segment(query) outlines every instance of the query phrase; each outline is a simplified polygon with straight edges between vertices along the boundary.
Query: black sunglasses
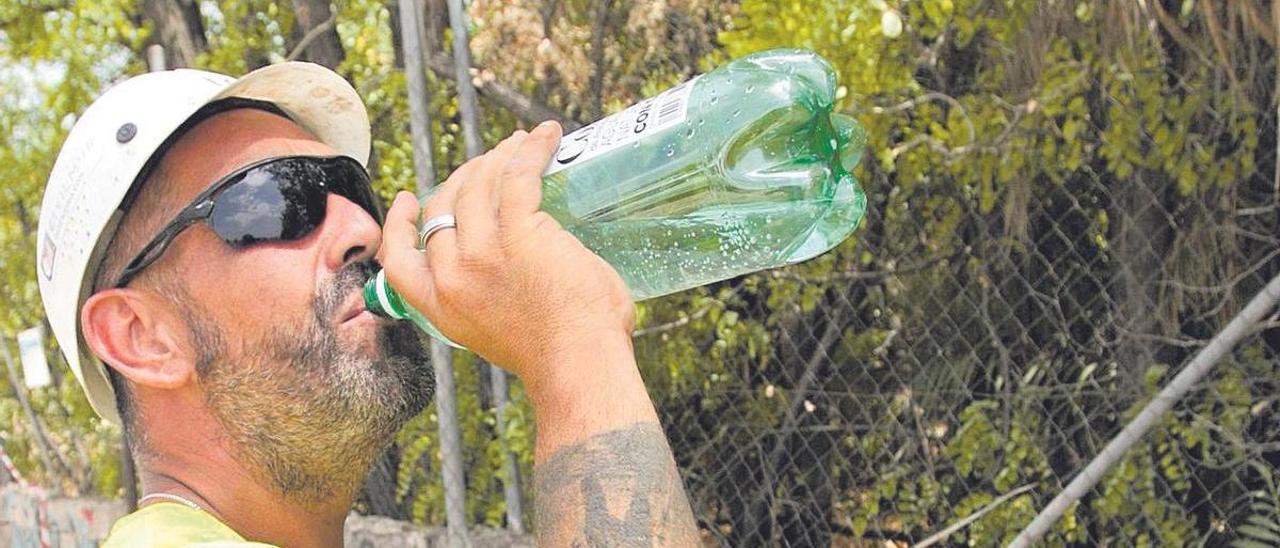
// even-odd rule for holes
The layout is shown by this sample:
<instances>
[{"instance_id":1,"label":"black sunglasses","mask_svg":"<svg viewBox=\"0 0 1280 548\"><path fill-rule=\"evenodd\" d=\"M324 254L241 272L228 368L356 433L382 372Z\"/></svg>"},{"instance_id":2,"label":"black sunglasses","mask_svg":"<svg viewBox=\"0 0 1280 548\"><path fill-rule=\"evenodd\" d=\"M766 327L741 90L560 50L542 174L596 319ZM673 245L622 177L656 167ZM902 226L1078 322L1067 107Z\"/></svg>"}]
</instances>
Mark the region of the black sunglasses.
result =
<instances>
[{"instance_id":1,"label":"black sunglasses","mask_svg":"<svg viewBox=\"0 0 1280 548\"><path fill-rule=\"evenodd\" d=\"M114 284L116 288L124 287L142 270L157 260L181 231L203 220L224 242L237 249L259 243L295 241L304 238L322 224L326 214L328 193L337 194L363 208L381 225L382 219L381 208L371 189L368 174L357 161L349 157L288 156L268 159L248 165L220 179L193 200L128 263Z\"/></svg>"}]
</instances>

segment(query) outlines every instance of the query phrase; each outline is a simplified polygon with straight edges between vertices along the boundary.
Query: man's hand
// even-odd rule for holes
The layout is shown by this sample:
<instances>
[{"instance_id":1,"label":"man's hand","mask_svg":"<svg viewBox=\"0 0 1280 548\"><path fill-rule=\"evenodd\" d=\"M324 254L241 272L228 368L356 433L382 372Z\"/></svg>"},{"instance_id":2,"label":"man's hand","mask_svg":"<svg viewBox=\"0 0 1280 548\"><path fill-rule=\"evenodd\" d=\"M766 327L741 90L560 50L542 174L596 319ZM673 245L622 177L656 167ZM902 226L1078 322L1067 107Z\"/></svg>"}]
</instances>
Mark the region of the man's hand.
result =
<instances>
[{"instance_id":1,"label":"man's hand","mask_svg":"<svg viewBox=\"0 0 1280 548\"><path fill-rule=\"evenodd\" d=\"M443 334L533 384L538 381L546 364L590 339L629 337L634 325L634 309L627 288L614 269L584 246L539 207L542 198L541 175L556 148L561 133L557 123L544 123L528 134L520 130L483 156L472 159L453 173L426 206L422 219L453 213L459 228L434 233L423 253L410 252L416 244L417 204L410 193L398 195L388 214L381 257L391 283L411 305L426 315Z\"/></svg>"},{"instance_id":2,"label":"man's hand","mask_svg":"<svg viewBox=\"0 0 1280 548\"><path fill-rule=\"evenodd\" d=\"M667 441L637 369L630 337L634 322L633 303L618 273L540 209L541 176L558 143L560 129L555 123L538 126L530 135L518 132L491 151L461 166L426 206L422 219L452 213L459 226L432 235L423 254L416 251L418 207L411 194L400 194L388 213L380 257L392 284L408 303L425 314L443 334L521 377L534 407L536 420L535 477L536 532L539 546L697 546L696 525Z\"/></svg>"}]
</instances>

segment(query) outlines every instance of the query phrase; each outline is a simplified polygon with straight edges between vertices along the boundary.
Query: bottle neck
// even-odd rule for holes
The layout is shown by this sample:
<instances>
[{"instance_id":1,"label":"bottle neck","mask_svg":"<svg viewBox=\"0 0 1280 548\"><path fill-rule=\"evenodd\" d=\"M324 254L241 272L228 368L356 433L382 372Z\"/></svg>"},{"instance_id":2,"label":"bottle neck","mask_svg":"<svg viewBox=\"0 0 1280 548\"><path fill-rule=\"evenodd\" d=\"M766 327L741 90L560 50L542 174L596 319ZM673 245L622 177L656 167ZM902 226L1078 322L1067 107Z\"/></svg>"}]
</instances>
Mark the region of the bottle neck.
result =
<instances>
[{"instance_id":1,"label":"bottle neck","mask_svg":"<svg viewBox=\"0 0 1280 548\"><path fill-rule=\"evenodd\" d=\"M366 309L375 314L386 318L402 320L408 318L407 307L400 297L389 284L386 279L385 270L379 270L375 276L366 282L363 289L363 293Z\"/></svg>"}]
</instances>

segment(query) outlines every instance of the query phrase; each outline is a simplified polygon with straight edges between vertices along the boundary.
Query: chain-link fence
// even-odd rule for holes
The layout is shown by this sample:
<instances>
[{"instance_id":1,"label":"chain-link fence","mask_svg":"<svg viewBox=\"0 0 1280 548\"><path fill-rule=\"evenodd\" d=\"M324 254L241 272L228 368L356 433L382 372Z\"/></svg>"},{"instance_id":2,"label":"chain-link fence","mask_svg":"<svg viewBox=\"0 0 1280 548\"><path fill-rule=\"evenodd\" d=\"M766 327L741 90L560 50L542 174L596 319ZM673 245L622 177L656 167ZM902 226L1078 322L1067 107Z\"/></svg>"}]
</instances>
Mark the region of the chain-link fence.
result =
<instances>
[{"instance_id":1,"label":"chain-link fence","mask_svg":"<svg viewBox=\"0 0 1280 548\"><path fill-rule=\"evenodd\" d=\"M684 295L671 318L651 318L636 335L638 353L709 545L850 546L917 543L953 524L965 523L946 543L1006 544L1277 270L1276 197L1264 176L1240 186L1229 199L1181 197L1158 179L1111 187L1087 173L1063 184L1045 185L1026 201L1025 234L1010 236L1002 213L983 214L966 196L932 192L912 200L895 200L890 181L873 178L867 186L873 205L856 242L819 262L740 278ZM1272 540L1280 510L1280 491L1274 471L1280 462L1278 332L1268 324L1221 363L1049 533L1054 544L1222 544L1255 533ZM961 211L945 246L915 238L906 249L885 243L884 234L922 230L921 211L941 199ZM465 398L485 399L482 379ZM472 459L486 450L479 443L466 448ZM1096 218L1111 218L1109 229L1098 231ZM501 488L493 483L488 495L501 499Z\"/></svg>"},{"instance_id":2,"label":"chain-link fence","mask_svg":"<svg viewBox=\"0 0 1280 548\"><path fill-rule=\"evenodd\" d=\"M761 324L771 345L755 352L730 349L683 398L664 393L659 402L702 522L726 545L823 546L877 540L919 542L930 534L994 504L995 508L955 538L1005 542L1087 462L1148 398L1276 272L1275 194L1239 192L1232 200L1179 198L1165 182L1136 179L1116 187L1085 174L1062 184L1041 185L1027 201L1024 234L1011 236L1001 214L983 214L965 196L931 192L914 200L894 200L888 184L869 184L874 204L856 250L878 258L863 267L850 261L820 276L780 270L711 290L721 314L775 320ZM1239 527L1261 514L1274 525L1277 493L1270 473L1280 461L1275 329L1251 339L1219 367L1054 530L1056 540L1087 544L1174 543L1237 538ZM955 240L938 245L915 238L907 249L882 245L884 233L920 231L930 201L947 200L962 211L954 226ZM773 301L774 280L798 280L800 296ZM657 352L667 336L640 338L641 356ZM724 340L702 333L699 350L709 353ZM1110 230L1099 231L1094 220L1103 215L1112 220Z\"/></svg>"},{"instance_id":3,"label":"chain-link fence","mask_svg":"<svg viewBox=\"0 0 1280 548\"><path fill-rule=\"evenodd\" d=\"M709 546L1003 545L1010 542L1280 269L1280 169L1277 165L1277 82L1275 8L1252 2L829 2L741 2L741 17L714 34L728 55L779 45L810 46L832 59L850 96L841 104L868 127L872 143L859 171L869 198L867 218L851 240L813 261L726 281L640 305L636 352ZM1051 545L1280 545L1280 335L1274 315L1257 325L1043 537ZM530 477L530 414L517 385L502 436L496 435L484 365L463 353L456 357L470 519L502 522L504 452L517 452L522 477ZM415 482L406 471L438 465L433 416L406 429L387 469L397 471L393 505L416 519L440 519L438 482ZM533 12L491 6L479 11L495 19L479 36L480 49L513 50L536 31L509 21L538 21ZM594 46L594 98L558 91L559 80L539 83L537 93L599 114L606 52ZM530 3L542 7L542 49L551 44L556 2ZM606 1L595 12L596 31L609 25ZM684 35L671 23L655 27L670 40ZM491 67L521 68L482 54Z\"/></svg>"},{"instance_id":4,"label":"chain-link fence","mask_svg":"<svg viewBox=\"0 0 1280 548\"><path fill-rule=\"evenodd\" d=\"M642 306L636 351L678 461L708 546L842 546L1007 543L1280 268L1274 130L1261 132L1254 174L1233 184L1188 192L1176 179L1142 168L1121 179L1101 158L1058 180L1017 180L990 204L977 191L942 179L908 191L893 176L870 166L868 216L852 241L809 263L735 279ZM1280 411L1280 332L1269 322L1259 326L1051 529L1045 540L1056 545L1209 545L1276 540L1280 534ZM485 408L487 389L477 369L469 397ZM480 441L466 450L473 458L494 448ZM495 483L471 496L502 498ZM1275 115L1263 113L1257 124L1275 128Z\"/></svg>"},{"instance_id":5,"label":"chain-link fence","mask_svg":"<svg viewBox=\"0 0 1280 548\"><path fill-rule=\"evenodd\" d=\"M718 314L759 320L766 346L753 351L716 337L712 327L697 333L640 337L640 356L658 354L671 336L693 337L692 361L713 361L715 366L692 366L699 381L687 391L657 396L702 523L723 544L813 546L876 541L919 542L932 533L994 505L951 543L970 538L1005 543L1114 435L1144 402L1276 272L1276 196L1264 178L1207 199L1179 197L1166 181L1140 177L1114 186L1086 173L1060 184L1038 185L1026 202L1023 234L1010 234L1007 216L981 213L972 199L943 190L897 201L887 180L868 184L874 204L854 250L878 258L861 264L840 254L828 273L814 276L783 269L711 289ZM1240 527L1260 518L1276 527L1278 494L1272 472L1280 462L1280 420L1276 330L1249 339L1205 379L1053 532L1050 539L1080 544L1185 543L1239 538ZM931 203L943 200L958 208L950 243L919 238L885 238L886 234L921 231ZM1095 218L1110 218L1110 228L1099 231ZM778 281L801 283L799 288L779 289Z\"/></svg>"}]
</instances>

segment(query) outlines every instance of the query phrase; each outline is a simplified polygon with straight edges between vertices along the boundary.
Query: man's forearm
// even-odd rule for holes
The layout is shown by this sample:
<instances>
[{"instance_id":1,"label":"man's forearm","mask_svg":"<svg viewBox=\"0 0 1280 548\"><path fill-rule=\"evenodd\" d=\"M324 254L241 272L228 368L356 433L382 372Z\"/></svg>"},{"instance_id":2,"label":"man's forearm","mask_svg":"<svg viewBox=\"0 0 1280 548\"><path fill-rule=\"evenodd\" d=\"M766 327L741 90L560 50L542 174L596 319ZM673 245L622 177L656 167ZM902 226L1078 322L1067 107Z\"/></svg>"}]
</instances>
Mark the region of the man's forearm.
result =
<instances>
[{"instance_id":1,"label":"man's forearm","mask_svg":"<svg viewBox=\"0 0 1280 548\"><path fill-rule=\"evenodd\" d=\"M593 435L579 443L563 447L537 468L535 474L535 507L537 515L537 537L539 546L581 546L602 547L625 546L693 546L697 544L697 533L692 514L663 431L657 423L644 422L620 429Z\"/></svg>"},{"instance_id":2,"label":"man's forearm","mask_svg":"<svg viewBox=\"0 0 1280 548\"><path fill-rule=\"evenodd\" d=\"M698 541L696 525L669 446L635 366L629 342L596 341L589 350L563 358L581 362L555 364L558 370L580 372L571 377L531 387L538 427L535 473L535 504L538 546L696 546Z\"/></svg>"}]
</instances>

